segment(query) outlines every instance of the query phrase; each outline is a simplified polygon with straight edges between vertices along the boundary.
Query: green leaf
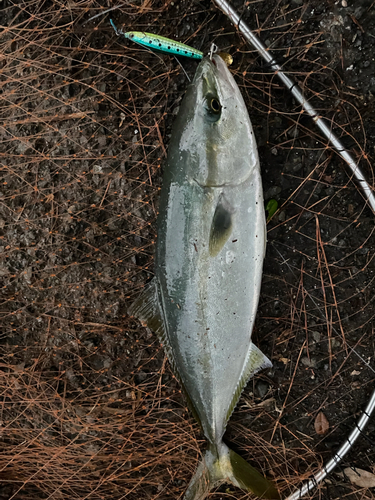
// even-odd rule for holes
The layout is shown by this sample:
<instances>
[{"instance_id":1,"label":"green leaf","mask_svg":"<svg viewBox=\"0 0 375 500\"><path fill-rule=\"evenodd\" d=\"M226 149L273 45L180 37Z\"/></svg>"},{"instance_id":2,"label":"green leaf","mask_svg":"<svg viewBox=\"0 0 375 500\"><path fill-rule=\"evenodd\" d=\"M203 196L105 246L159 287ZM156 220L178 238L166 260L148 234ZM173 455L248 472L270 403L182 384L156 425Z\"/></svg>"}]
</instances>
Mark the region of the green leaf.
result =
<instances>
[{"instance_id":1,"label":"green leaf","mask_svg":"<svg viewBox=\"0 0 375 500\"><path fill-rule=\"evenodd\" d=\"M274 199L270 199L267 203L265 207L265 208L267 215L267 223L278 209L278 202Z\"/></svg>"}]
</instances>

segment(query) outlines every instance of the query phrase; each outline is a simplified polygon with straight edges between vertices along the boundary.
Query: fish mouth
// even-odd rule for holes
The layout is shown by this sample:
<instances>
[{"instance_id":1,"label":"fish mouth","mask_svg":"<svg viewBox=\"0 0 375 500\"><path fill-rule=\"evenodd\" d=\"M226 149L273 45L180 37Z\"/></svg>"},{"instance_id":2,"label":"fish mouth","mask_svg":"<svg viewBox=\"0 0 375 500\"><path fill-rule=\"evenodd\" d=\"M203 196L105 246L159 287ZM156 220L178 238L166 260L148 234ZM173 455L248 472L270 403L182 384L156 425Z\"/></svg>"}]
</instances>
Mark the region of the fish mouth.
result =
<instances>
[{"instance_id":1,"label":"fish mouth","mask_svg":"<svg viewBox=\"0 0 375 500\"><path fill-rule=\"evenodd\" d=\"M224 60L219 55L213 54L212 59L208 56L202 60L196 72L193 84L205 80L208 85L208 88L220 90L223 86L228 90L235 92L236 90L233 85L232 77L228 68Z\"/></svg>"}]
</instances>

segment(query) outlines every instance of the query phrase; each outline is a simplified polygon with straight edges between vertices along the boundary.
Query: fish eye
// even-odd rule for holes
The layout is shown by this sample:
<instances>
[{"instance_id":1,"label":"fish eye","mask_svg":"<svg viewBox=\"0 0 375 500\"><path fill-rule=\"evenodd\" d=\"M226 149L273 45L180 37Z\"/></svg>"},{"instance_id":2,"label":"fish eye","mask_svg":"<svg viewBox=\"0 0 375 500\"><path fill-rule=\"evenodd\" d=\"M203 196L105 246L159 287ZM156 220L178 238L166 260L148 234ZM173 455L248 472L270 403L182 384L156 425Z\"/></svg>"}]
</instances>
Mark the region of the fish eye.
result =
<instances>
[{"instance_id":1,"label":"fish eye","mask_svg":"<svg viewBox=\"0 0 375 500\"><path fill-rule=\"evenodd\" d=\"M219 117L220 119L222 107L219 100L216 95L209 93L210 94L206 95L205 102L206 115L209 121L214 122L218 121Z\"/></svg>"},{"instance_id":2,"label":"fish eye","mask_svg":"<svg viewBox=\"0 0 375 500\"><path fill-rule=\"evenodd\" d=\"M220 103L217 98L212 98L210 103L210 107L213 112L215 113L219 113L221 109L221 107Z\"/></svg>"}]
</instances>

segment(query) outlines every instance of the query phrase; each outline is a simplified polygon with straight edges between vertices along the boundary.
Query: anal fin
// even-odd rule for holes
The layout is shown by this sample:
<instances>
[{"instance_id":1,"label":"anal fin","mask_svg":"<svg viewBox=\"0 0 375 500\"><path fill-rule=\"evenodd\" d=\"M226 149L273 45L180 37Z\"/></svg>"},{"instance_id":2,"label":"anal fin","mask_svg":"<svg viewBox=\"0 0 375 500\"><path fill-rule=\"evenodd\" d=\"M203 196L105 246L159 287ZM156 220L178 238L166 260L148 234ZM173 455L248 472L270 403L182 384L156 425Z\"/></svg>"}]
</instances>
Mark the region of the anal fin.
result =
<instances>
[{"instance_id":1,"label":"anal fin","mask_svg":"<svg viewBox=\"0 0 375 500\"><path fill-rule=\"evenodd\" d=\"M241 394L249 379L253 376L259 371L263 369L272 367L272 363L255 344L251 343L250 350L248 358L247 363L244 369L241 377L238 383L231 402L229 406L228 411L226 417L226 423L230 418L231 414L236 406Z\"/></svg>"}]
</instances>

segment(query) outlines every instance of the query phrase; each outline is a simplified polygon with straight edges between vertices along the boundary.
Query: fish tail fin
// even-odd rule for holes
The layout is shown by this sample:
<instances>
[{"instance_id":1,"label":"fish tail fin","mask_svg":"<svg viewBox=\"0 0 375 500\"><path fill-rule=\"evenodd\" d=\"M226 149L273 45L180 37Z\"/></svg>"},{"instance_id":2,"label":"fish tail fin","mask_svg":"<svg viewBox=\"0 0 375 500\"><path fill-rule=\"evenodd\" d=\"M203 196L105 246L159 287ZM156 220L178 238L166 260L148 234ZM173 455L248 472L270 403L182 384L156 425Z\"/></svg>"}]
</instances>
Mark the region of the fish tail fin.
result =
<instances>
[{"instance_id":1,"label":"fish tail fin","mask_svg":"<svg viewBox=\"0 0 375 500\"><path fill-rule=\"evenodd\" d=\"M208 449L189 485L183 500L203 500L207 495L211 489L223 483L232 483L233 485L254 493L261 498L270 499L279 499L280 495L274 485L236 453L227 447L223 442L218 445L210 445Z\"/></svg>"}]
</instances>

